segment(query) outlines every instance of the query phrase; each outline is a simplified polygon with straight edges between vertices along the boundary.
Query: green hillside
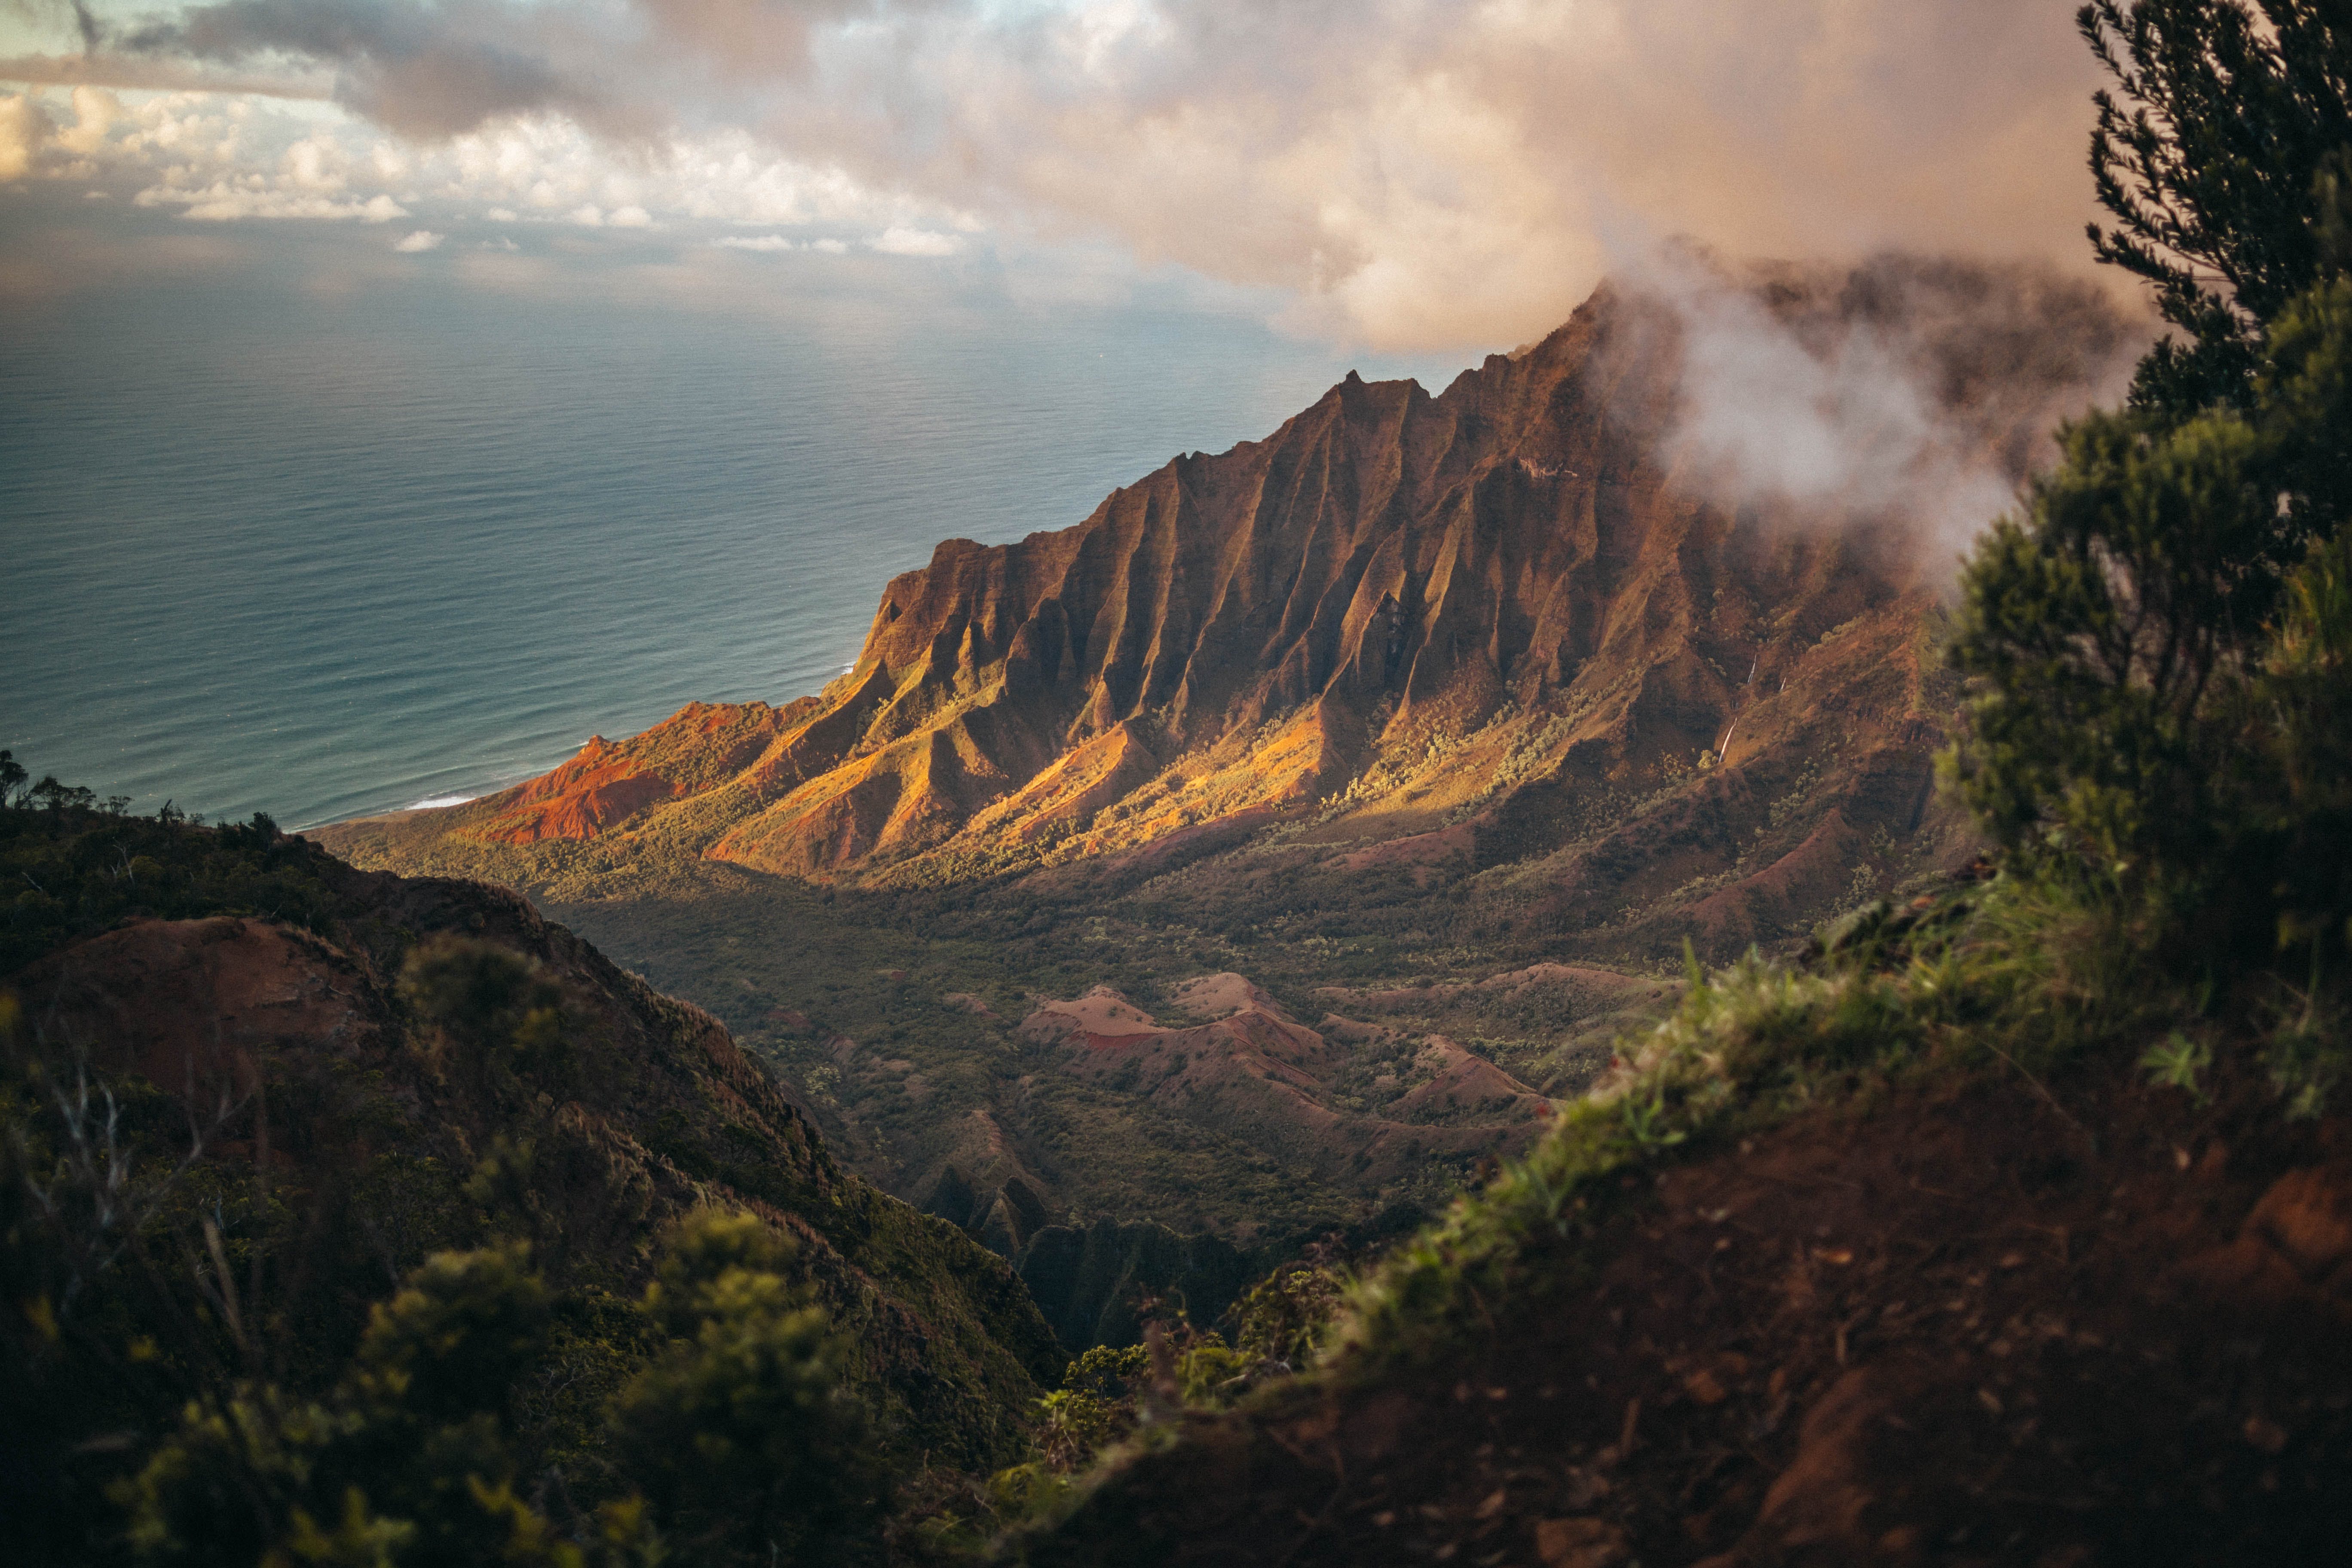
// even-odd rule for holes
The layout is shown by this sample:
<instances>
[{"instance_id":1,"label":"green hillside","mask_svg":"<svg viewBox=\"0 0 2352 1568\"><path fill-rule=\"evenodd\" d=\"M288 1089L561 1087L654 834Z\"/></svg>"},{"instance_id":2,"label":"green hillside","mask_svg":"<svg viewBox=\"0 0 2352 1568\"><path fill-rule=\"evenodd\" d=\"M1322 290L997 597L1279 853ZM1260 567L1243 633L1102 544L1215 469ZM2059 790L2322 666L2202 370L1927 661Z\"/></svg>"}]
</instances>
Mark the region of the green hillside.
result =
<instances>
[{"instance_id":1,"label":"green hillside","mask_svg":"<svg viewBox=\"0 0 2352 1568\"><path fill-rule=\"evenodd\" d=\"M0 812L0 866L31 891L12 901L0 986L6 1060L10 1517L38 1521L18 1542L57 1562L120 1555L120 1489L138 1475L146 1554L238 1560L202 1521L236 1488L271 1495L255 1529L279 1530L294 1507L331 1531L342 1501L319 1477L350 1465L365 1497L368 1468L412 1440L427 1471L446 1439L464 1461L429 1486L458 1489L474 1463L532 1488L528 1512L465 1523L478 1532L569 1531L635 1484L605 1408L719 1331L748 1334L803 1310L824 1331L749 1354L809 1355L877 1462L985 1468L1020 1456L1031 1397L1060 1365L1054 1337L1005 1264L958 1232L843 1173L805 1117L707 1013L659 994L510 894L482 885L362 874L270 826L124 817L63 793L33 805L18 774ZM423 1289L457 1292L431 1310L521 1321L436 1412L414 1411L370 1348ZM640 1306L650 1284L725 1214L751 1216L730 1244L758 1255L772 1300L684 1321ZM475 1355L458 1329L415 1355ZM191 1400L188 1436L172 1447L177 1410ZM217 1452L222 1420L243 1435Z\"/></svg>"}]
</instances>

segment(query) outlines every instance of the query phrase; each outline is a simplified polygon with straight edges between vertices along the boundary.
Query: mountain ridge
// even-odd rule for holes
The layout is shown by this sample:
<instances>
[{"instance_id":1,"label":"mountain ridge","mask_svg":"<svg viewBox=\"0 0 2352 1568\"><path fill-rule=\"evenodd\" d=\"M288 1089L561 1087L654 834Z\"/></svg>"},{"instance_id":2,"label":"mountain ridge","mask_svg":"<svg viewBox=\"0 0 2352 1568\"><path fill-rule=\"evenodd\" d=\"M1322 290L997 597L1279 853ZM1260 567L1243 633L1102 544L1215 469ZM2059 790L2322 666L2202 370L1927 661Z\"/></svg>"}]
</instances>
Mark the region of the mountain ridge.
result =
<instances>
[{"instance_id":1,"label":"mountain ridge","mask_svg":"<svg viewBox=\"0 0 2352 1568\"><path fill-rule=\"evenodd\" d=\"M1933 838L1928 766L1956 695L1932 655L1937 588L1913 559L1907 521L1877 503L1810 508L1770 497L1724 502L1704 459L1676 447L1690 326L1668 302L1609 285L1559 330L1511 356L1492 355L1433 397L1414 384L1344 380L1265 439L1174 458L1071 526L998 546L946 539L926 566L889 580L856 663L819 694L781 705L695 703L636 738L591 743L547 776L466 805L336 826L320 837L351 853L393 855L438 835L494 847L619 837L812 881L924 887L1092 863L1082 878L1139 850L1287 826L1307 841L1400 842L1467 823L1478 869L1549 857L1577 840L1597 798L1682 790L1675 825L1599 840L1550 875L1544 919L1562 927L1603 927L1700 878L1740 874L1651 912L1650 948L1692 934L1712 952L1784 934L1836 900L1873 836ZM1931 348L1954 425L2022 478L2025 432L2081 387L2084 360L2044 353L2012 386L1972 370L1979 296L2001 276L1891 260L1834 281L1776 272L1754 286L1798 333L1932 296L1963 321ZM2080 296L2059 289L2013 309L2079 346L2121 334ZM1807 762L1837 754L1795 836L1770 809ZM1779 853L1756 857L1755 816Z\"/></svg>"},{"instance_id":2,"label":"mountain ridge","mask_svg":"<svg viewBox=\"0 0 2352 1568\"><path fill-rule=\"evenodd\" d=\"M192 1127L214 1094L240 1107L215 1150L278 1171L298 1215L307 1201L369 1239L389 1268L479 1225L463 1175L488 1160L518 1192L547 1267L634 1281L650 1268L651 1239L680 1215L709 1205L744 1207L800 1244L800 1266L820 1300L863 1336L853 1374L911 1436L955 1450L984 1455L997 1436L955 1406L962 1389L1017 1397L1051 1371L1056 1348L1013 1278L983 1251L841 1170L798 1094L743 1052L719 1021L696 1005L660 994L507 889L474 883L352 871L292 839L268 852L321 884L332 916L312 930L240 911L131 921L79 938L4 978L43 1040L110 1079L139 1079L184 1102ZM520 961L558 994L563 1048L515 1076L467 1039L434 1047L432 1026L395 981L404 958L452 941ZM170 827L138 841L151 856Z\"/></svg>"},{"instance_id":3,"label":"mountain ridge","mask_svg":"<svg viewBox=\"0 0 2352 1568\"><path fill-rule=\"evenodd\" d=\"M1534 1116L1465 1105L1564 1103L1604 1068L1612 1038L1667 1006L1685 941L1704 959L1795 945L1817 923L1879 897L1914 898L1976 853L1971 830L1933 798L1933 761L1959 694L1941 658L1939 585L1919 561L1920 505L1865 484L1814 502L1729 489L1717 456L1689 438L1709 394L1691 367L1723 356L1689 303L1611 288L1544 341L1463 374L1442 393L1348 378L1265 439L1179 458L1109 496L1081 523L998 546L951 539L884 588L860 658L823 692L786 703L693 704L637 737L593 742L544 778L467 805L337 825L318 837L359 864L481 878L521 888L667 987L706 1002L807 1101L844 1160L886 1190L951 1220L1024 1268L1041 1228L1147 1221L1255 1248L1437 1202L1486 1157L1522 1146ZM1927 501L1959 461L2021 476L2050 404L2074 397L2122 329L2093 295L2015 272L1894 260L1853 272L1762 270L1727 295L1774 331L1772 352L1884 360L1896 344L1938 398L1942 466L1917 477ZM1199 1042L1066 1049L1030 1021L1100 986L1167 1018L1191 983L1244 975L1319 1043L1286 1066L1242 1024L1189 1024ZM1402 1100L1449 1076L1486 1085L1444 1110Z\"/></svg>"}]
</instances>

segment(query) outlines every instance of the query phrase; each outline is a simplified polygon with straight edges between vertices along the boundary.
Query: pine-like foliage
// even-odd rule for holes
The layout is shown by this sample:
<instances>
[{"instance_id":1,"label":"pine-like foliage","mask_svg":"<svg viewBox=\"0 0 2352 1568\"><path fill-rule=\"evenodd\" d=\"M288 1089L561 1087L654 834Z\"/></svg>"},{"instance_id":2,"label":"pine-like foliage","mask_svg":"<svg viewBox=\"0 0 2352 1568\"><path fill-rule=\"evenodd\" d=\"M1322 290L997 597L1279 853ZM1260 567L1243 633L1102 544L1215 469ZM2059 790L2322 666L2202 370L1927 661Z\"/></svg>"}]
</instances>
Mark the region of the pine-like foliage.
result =
<instances>
[{"instance_id":1,"label":"pine-like foliage","mask_svg":"<svg viewBox=\"0 0 2352 1568\"><path fill-rule=\"evenodd\" d=\"M2092 164L2116 227L2092 234L2101 258L2150 279L2166 316L2188 333L2147 356L2131 406L2090 416L2063 432L2063 462L2033 488L2027 513L1993 528L1969 562L1955 663L1975 679L1969 729L1949 766L1964 797L2013 858L2085 875L2166 910L2172 936L2214 957L2269 955L2279 938L2338 941L2348 909L2308 873L2316 820L2302 821L2287 773L2309 766L2312 716L2331 707L2325 682L2341 678L2333 622L2308 608L2326 602L2325 550L2352 510L2352 280L2345 276L2346 161L2352 153L2352 14L2302 0L2263 0L2260 14L2235 0L2095 0L2081 22L2121 93L2102 95ZM2292 700L2278 682L2300 669Z\"/></svg>"},{"instance_id":2,"label":"pine-like foliage","mask_svg":"<svg viewBox=\"0 0 2352 1568\"><path fill-rule=\"evenodd\" d=\"M2080 28L2116 84L2101 93L2090 161L2100 202L2114 216L2113 226L2090 226L2090 237L2098 258L2149 280L2165 318L2187 334L2186 342L2160 345L2140 366L2135 405L2182 415L2221 401L2241 401L2252 388L2263 329L2320 275L2320 237L2308 221L2314 186L2326 163L2352 141L2352 14L2335 0L2092 0L2077 13Z\"/></svg>"}]
</instances>

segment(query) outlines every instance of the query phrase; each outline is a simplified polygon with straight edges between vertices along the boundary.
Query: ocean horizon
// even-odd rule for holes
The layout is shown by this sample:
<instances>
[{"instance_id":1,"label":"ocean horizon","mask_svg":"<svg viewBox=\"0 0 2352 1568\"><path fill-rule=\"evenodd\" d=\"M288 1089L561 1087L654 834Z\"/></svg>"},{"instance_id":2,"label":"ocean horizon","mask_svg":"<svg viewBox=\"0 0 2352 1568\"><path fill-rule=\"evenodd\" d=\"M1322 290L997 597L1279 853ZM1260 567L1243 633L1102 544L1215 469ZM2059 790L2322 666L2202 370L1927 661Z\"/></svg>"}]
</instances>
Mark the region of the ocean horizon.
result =
<instances>
[{"instance_id":1,"label":"ocean horizon","mask_svg":"<svg viewBox=\"0 0 2352 1568\"><path fill-rule=\"evenodd\" d=\"M1183 453L1267 435L1350 371L1442 386L1459 363L1370 358L1281 336L1251 313L1182 299L1031 308L970 291L855 289L764 298L756 310L520 297L440 284L324 299L265 273L166 301L130 289L85 291L23 315L0 347L0 538L11 564L0 605L18 636L0 738L25 765L152 811L165 802L219 819L267 812L288 829L480 796L548 770L598 733L615 739L646 730L690 700L782 702L817 689L854 660L885 584L950 536L998 542L1079 522L1106 494Z\"/></svg>"}]
</instances>

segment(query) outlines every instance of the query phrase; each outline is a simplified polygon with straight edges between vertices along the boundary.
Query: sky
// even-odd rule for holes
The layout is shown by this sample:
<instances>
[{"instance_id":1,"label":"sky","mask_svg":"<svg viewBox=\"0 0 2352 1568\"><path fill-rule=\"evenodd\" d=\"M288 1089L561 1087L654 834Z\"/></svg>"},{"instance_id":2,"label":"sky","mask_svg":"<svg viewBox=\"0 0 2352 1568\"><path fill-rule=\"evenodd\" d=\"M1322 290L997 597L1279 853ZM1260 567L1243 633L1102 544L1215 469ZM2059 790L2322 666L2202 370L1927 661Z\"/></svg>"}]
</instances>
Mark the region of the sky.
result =
<instances>
[{"instance_id":1,"label":"sky","mask_svg":"<svg viewBox=\"0 0 2352 1568\"><path fill-rule=\"evenodd\" d=\"M451 287L530 291L617 286L727 306L817 269L858 269L918 290L984 268L1016 296L1097 300L1142 289L1259 316L1284 333L1381 354L1475 353L1514 347L1556 327L1602 277L1683 239L1740 256L1846 258L1895 248L2086 267L2088 97L2099 79L2063 0L239 0L176 7L128 0L0 0L0 309L288 258L313 291L436 268Z\"/></svg>"}]
</instances>

